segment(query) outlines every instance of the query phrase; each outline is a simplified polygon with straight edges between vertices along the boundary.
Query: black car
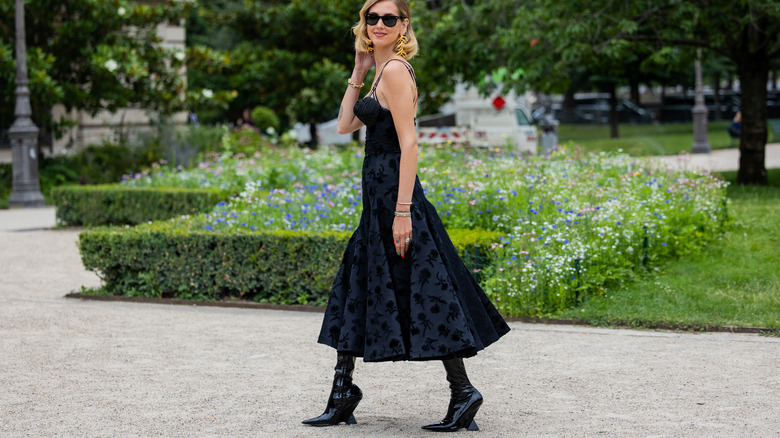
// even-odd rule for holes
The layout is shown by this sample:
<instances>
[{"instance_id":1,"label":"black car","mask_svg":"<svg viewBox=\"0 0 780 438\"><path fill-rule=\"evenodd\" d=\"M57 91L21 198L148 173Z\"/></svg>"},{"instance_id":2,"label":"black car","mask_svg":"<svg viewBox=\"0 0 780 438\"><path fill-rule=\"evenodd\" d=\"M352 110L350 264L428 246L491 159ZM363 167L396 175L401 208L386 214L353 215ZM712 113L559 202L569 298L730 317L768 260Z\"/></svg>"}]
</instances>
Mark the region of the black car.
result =
<instances>
[{"instance_id":1,"label":"black car","mask_svg":"<svg viewBox=\"0 0 780 438\"><path fill-rule=\"evenodd\" d=\"M575 106L570 108L558 103L539 108L533 112L534 121L538 121L551 112L553 117L564 124L610 124L610 111L609 94L586 94L575 96ZM618 122L628 124L648 124L655 122L655 116L653 112L638 106L628 99L618 98L617 103Z\"/></svg>"},{"instance_id":2,"label":"black car","mask_svg":"<svg viewBox=\"0 0 780 438\"><path fill-rule=\"evenodd\" d=\"M693 119L691 110L695 104L695 94L687 94L685 95L676 95L664 96L660 104L657 108L658 120L663 123L686 122L691 122ZM731 91L724 91L719 94L719 102L716 106L714 94L709 92L704 94L705 105L708 110L708 120L714 121L719 109L721 119L728 120L732 118L740 108L741 102L740 93Z\"/></svg>"}]
</instances>

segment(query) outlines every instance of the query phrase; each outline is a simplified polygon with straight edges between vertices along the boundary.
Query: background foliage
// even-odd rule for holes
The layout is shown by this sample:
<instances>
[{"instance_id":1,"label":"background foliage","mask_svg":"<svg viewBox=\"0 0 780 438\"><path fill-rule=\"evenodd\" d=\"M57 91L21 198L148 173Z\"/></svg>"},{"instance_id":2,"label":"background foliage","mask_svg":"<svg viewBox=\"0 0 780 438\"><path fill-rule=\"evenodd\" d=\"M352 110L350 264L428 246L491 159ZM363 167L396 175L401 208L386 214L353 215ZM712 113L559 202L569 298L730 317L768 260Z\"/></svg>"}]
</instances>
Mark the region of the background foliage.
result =
<instances>
[{"instance_id":1,"label":"background foliage","mask_svg":"<svg viewBox=\"0 0 780 438\"><path fill-rule=\"evenodd\" d=\"M184 108L184 78L181 72L185 64L185 53L168 50L158 44L157 26L168 21L175 22L184 17L189 6L188 2L168 1L157 4L140 3L123 0L27 0L25 4L28 70L34 121L43 131L58 134L73 122L65 119L52 120L50 108L59 102L69 110L78 109L94 114L103 109L114 111L120 108L137 105L160 114L170 114ZM13 120L15 96L15 9L13 0L0 0L0 108L0 127L8 127Z\"/></svg>"}]
</instances>

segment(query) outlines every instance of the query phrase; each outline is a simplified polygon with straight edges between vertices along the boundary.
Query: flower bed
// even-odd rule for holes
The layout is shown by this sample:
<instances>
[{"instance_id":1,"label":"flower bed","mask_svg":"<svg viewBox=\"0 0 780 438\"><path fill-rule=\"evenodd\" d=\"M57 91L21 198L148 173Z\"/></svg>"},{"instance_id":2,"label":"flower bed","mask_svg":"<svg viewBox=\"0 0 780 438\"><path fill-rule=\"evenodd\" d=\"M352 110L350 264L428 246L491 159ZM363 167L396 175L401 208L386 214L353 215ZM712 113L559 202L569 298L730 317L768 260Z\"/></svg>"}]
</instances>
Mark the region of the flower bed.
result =
<instances>
[{"instance_id":1,"label":"flower bed","mask_svg":"<svg viewBox=\"0 0 780 438\"><path fill-rule=\"evenodd\" d=\"M622 154L588 154L565 149L544 158L494 154L475 155L425 147L419 161L418 173L429 199L434 204L448 229L481 229L500 233L490 246L489 263L474 267L484 288L504 314L537 316L563 309L594 294L601 294L605 284L630 278L639 266L692 252L723 231L728 221L725 183L706 173L680 172L648 167ZM361 152L326 150L313 153L286 150L269 152L247 159L221 157L190 171L162 170L130 179L137 185L171 184L177 181L206 181L223 189L241 190L237 196L216 206L210 213L176 221L176 227L184 230L217 233L283 230L300 231L351 231L358 223L361 205L360 176Z\"/></svg>"}]
</instances>

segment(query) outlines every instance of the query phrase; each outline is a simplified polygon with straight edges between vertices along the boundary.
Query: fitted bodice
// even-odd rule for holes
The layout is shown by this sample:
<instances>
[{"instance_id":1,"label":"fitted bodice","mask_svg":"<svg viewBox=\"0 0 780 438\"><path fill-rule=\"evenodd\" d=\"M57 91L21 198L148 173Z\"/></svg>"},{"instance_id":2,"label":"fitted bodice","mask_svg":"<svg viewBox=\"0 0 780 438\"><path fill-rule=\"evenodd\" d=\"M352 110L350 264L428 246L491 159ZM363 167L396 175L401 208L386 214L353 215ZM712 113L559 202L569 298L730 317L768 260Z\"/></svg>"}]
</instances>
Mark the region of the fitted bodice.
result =
<instances>
[{"instance_id":1,"label":"fitted bodice","mask_svg":"<svg viewBox=\"0 0 780 438\"><path fill-rule=\"evenodd\" d=\"M369 95L357 102L353 110L354 114L366 125L366 132L365 148L366 154L377 152L401 152L400 145L391 112L387 109L381 106L377 99L373 96Z\"/></svg>"}]
</instances>

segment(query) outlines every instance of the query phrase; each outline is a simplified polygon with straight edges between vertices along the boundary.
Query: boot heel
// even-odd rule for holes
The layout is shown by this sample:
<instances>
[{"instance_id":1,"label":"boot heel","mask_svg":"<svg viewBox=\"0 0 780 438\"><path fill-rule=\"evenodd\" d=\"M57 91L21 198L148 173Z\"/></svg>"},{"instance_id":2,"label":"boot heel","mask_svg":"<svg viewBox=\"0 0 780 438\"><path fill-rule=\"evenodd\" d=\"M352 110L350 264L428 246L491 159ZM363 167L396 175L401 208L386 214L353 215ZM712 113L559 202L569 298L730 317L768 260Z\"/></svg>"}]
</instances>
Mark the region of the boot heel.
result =
<instances>
[{"instance_id":1,"label":"boot heel","mask_svg":"<svg viewBox=\"0 0 780 438\"><path fill-rule=\"evenodd\" d=\"M473 419L467 428L468 431L479 431L479 428L474 420Z\"/></svg>"},{"instance_id":2,"label":"boot heel","mask_svg":"<svg viewBox=\"0 0 780 438\"><path fill-rule=\"evenodd\" d=\"M346 421L346 425L352 425L357 424L357 422L354 416L354 414L352 414Z\"/></svg>"}]
</instances>

